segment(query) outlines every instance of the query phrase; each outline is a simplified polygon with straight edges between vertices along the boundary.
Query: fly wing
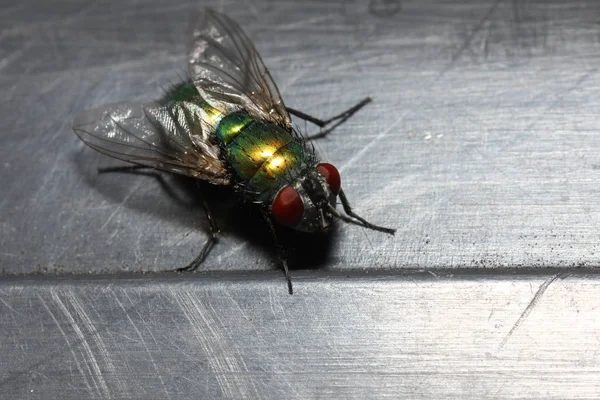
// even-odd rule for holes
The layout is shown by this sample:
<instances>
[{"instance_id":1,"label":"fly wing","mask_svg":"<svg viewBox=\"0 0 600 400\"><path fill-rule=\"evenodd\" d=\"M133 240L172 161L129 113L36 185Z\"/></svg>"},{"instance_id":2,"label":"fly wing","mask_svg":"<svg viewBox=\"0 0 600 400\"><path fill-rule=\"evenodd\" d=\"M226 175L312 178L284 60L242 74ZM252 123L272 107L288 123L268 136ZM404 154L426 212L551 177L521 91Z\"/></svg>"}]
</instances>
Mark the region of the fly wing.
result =
<instances>
[{"instance_id":1,"label":"fly wing","mask_svg":"<svg viewBox=\"0 0 600 400\"><path fill-rule=\"evenodd\" d=\"M189 59L189 70L192 80L204 99L212 106L226 113L244 110L255 118L267 120L289 129L292 127L291 119L270 74L253 44L236 22L224 15L209 9L203 9L194 28Z\"/></svg>"},{"instance_id":2,"label":"fly wing","mask_svg":"<svg viewBox=\"0 0 600 400\"><path fill-rule=\"evenodd\" d=\"M219 147L211 143L208 133L201 130L202 109L191 103L177 102L167 107L156 104L119 103L85 111L78 115L73 122L73 129L80 139L95 150L115 158L141 165L202 179L215 184L225 184L229 182L226 166L219 158Z\"/></svg>"}]
</instances>

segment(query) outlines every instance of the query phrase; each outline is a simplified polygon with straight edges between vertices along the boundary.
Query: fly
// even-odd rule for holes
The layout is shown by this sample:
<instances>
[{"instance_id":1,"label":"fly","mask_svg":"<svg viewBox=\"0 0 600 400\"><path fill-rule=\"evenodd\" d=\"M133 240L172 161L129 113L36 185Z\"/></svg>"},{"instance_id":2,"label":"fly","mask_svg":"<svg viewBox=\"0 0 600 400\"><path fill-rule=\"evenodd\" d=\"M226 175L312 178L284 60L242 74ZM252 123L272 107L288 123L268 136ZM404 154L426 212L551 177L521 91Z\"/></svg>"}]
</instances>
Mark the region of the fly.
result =
<instances>
[{"instance_id":1,"label":"fly","mask_svg":"<svg viewBox=\"0 0 600 400\"><path fill-rule=\"evenodd\" d=\"M276 235L275 223L305 232L327 231L335 218L393 235L396 230L372 224L354 213L342 189L340 174L334 166L319 160L309 140L325 136L372 100L367 98L348 110L328 120L321 120L285 106L277 88L254 45L238 25L228 17L207 8L201 12L193 34L189 63L189 80L173 89L163 101L145 104L123 103L108 105L81 113L74 120L73 129L82 141L92 148L106 155L142 166L188 176L214 184L229 186L245 200L257 204L270 228L287 281L290 295L293 290L285 253ZM218 228L205 201L211 233L198 256L187 266L177 271L193 271L203 262L217 240ZM290 114L315 124L322 129L316 136L306 137L293 128ZM341 214L335 209L338 196L346 214Z\"/></svg>"}]
</instances>

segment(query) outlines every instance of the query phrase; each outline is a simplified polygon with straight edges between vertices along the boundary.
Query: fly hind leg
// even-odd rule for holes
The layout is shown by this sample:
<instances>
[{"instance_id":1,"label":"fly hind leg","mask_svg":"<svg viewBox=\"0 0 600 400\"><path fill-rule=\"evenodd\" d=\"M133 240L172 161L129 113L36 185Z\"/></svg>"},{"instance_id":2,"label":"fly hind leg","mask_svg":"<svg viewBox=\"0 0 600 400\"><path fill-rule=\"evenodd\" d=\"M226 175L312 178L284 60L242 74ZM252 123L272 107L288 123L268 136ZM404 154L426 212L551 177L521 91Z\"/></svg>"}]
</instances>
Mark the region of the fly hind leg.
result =
<instances>
[{"instance_id":1,"label":"fly hind leg","mask_svg":"<svg viewBox=\"0 0 600 400\"><path fill-rule=\"evenodd\" d=\"M127 165L123 166L109 167L98 168L98 174L111 173L127 173L143 175L155 178L161 187L168 196L182 205L190 206L190 204L181 198L164 179L162 174L157 170L151 167L142 165Z\"/></svg>"},{"instance_id":2,"label":"fly hind leg","mask_svg":"<svg viewBox=\"0 0 600 400\"><path fill-rule=\"evenodd\" d=\"M321 131L315 134L306 137L307 140L319 139L325 137L337 127L345 122L359 110L372 101L371 97L367 97L349 109L337 115L326 120L322 120L311 116L307 114L292 108L286 107L287 111L291 114L301 119L311 122L321 128L324 128L331 123L335 121L336 123L330 126L326 129L321 129Z\"/></svg>"}]
</instances>

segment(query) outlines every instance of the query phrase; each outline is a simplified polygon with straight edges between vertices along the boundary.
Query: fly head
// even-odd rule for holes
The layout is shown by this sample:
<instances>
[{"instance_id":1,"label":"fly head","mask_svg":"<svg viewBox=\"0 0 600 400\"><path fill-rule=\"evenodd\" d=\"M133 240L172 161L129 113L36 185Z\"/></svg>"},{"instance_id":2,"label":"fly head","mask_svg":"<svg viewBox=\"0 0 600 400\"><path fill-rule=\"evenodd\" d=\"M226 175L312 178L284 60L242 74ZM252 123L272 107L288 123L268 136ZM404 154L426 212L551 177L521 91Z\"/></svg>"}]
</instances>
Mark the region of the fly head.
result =
<instances>
[{"instance_id":1,"label":"fly head","mask_svg":"<svg viewBox=\"0 0 600 400\"><path fill-rule=\"evenodd\" d=\"M275 195L271 204L271 213L277 222L283 225L291 227L297 230L308 232L327 231L330 227L334 216L336 201L340 188L340 178L339 173L333 165L325 163L321 163L314 168L310 169L287 185L282 187Z\"/></svg>"}]
</instances>

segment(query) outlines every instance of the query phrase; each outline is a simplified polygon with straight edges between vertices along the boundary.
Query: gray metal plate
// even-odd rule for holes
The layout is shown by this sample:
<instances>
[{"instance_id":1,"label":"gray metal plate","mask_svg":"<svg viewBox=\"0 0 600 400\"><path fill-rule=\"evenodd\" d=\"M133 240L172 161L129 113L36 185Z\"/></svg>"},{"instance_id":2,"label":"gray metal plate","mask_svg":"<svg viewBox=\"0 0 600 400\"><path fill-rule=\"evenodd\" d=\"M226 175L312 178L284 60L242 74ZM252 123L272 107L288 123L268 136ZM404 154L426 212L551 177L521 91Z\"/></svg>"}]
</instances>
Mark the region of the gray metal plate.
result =
<instances>
[{"instance_id":1,"label":"gray metal plate","mask_svg":"<svg viewBox=\"0 0 600 400\"><path fill-rule=\"evenodd\" d=\"M0 303L3 311L0 374L3 399L96 398L146 399L151 398L414 398L595 398L598 392L597 304L590 301L600 289L596 275L523 275L494 279L483 275L439 276L413 273L405 276L378 274L301 273L296 285L297 293L289 297L278 278L258 271L251 279L237 274L205 276L199 280L156 277L115 280L112 276L79 280L10 279L0 284Z\"/></svg>"},{"instance_id":2,"label":"gray metal plate","mask_svg":"<svg viewBox=\"0 0 600 400\"><path fill-rule=\"evenodd\" d=\"M414 2L387 0L327 2L255 1L207 3L237 20L256 44L289 106L322 117L333 115L368 95L376 100L317 146L324 159L337 166L354 209L370 221L398 228L394 237L341 224L327 237L288 237L298 294L288 297L268 233L258 217L230 201L227 191L206 190L224 235L199 274L177 277L158 275L139 277L129 271L158 271L188 264L208 235L198 190L190 180L163 175L163 182L147 175L97 174L98 167L122 165L85 147L71 131L72 114L97 105L125 100L148 101L161 95L163 87L185 75L187 25L199 3L153 0L142 2L22 2L0 9L0 161L0 314L0 397L62 398L363 397L594 397L600 384L595 293L598 285L594 272L566 277L578 267L594 268L600 264L600 199L599 60L598 3L466 1ZM457 275L440 279L420 275L417 271ZM103 274L97 279L70 274ZM49 272L45 277L31 278L34 272Z\"/></svg>"}]
</instances>

